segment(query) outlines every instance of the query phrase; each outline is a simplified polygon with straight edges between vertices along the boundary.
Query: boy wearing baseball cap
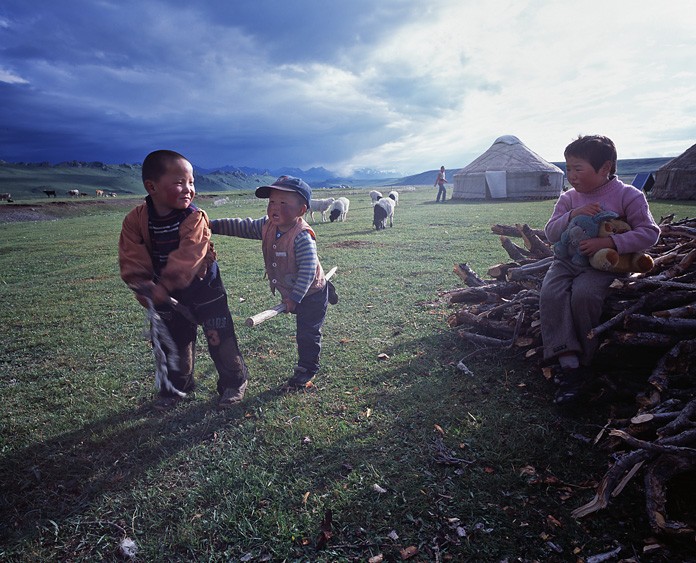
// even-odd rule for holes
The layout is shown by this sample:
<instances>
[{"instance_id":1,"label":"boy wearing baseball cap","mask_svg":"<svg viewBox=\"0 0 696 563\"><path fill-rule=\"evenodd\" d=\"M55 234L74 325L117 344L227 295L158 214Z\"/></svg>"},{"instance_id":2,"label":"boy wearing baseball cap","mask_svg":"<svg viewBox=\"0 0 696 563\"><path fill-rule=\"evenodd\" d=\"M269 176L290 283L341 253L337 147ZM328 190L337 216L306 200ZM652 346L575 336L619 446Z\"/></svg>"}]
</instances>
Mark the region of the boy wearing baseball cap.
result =
<instances>
[{"instance_id":1,"label":"boy wearing baseball cap","mask_svg":"<svg viewBox=\"0 0 696 563\"><path fill-rule=\"evenodd\" d=\"M268 199L267 215L260 219L227 218L211 221L212 233L261 240L266 271L272 292L279 291L287 312L296 314L297 332L298 362L293 375L287 383L288 388L304 388L318 372L321 347L321 330L327 310L327 302L337 303L337 296L331 282L325 279L324 272L317 255L315 232L303 218L311 202L311 188L302 179L289 176L281 176L271 185L258 187L255 194L258 198Z\"/></svg>"}]
</instances>

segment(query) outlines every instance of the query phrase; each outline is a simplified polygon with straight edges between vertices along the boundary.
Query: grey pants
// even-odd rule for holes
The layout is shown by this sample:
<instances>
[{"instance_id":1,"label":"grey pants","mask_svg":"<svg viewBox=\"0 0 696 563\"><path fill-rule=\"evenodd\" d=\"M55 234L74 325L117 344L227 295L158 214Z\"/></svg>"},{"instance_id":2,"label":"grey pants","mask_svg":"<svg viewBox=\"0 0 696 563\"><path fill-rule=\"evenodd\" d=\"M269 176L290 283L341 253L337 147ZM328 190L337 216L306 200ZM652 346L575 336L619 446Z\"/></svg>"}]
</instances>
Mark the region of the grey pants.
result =
<instances>
[{"instance_id":1,"label":"grey pants","mask_svg":"<svg viewBox=\"0 0 696 563\"><path fill-rule=\"evenodd\" d=\"M581 364L586 366L590 364L599 344L596 338L592 339L587 338L588 333L599 324L605 298L612 282L618 275L588 267L579 267L566 260L555 259L544 278L540 299L540 315L545 361L565 352L577 352Z\"/></svg>"}]
</instances>

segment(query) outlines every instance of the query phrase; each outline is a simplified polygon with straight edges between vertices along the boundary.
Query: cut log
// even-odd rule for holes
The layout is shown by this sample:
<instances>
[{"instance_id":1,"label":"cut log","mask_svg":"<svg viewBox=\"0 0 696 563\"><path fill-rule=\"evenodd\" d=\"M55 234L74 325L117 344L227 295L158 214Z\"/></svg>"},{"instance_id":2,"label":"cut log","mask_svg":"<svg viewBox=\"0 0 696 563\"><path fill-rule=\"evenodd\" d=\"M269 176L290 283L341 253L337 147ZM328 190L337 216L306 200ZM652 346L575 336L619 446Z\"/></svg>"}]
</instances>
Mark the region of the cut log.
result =
<instances>
[{"instance_id":1,"label":"cut log","mask_svg":"<svg viewBox=\"0 0 696 563\"><path fill-rule=\"evenodd\" d=\"M504 225L496 224L491 227L492 232L499 235L503 235L509 237L521 237L522 235L520 229L516 226ZM543 229L529 229L531 233L532 233L542 240L547 241L545 233Z\"/></svg>"},{"instance_id":2,"label":"cut log","mask_svg":"<svg viewBox=\"0 0 696 563\"><path fill-rule=\"evenodd\" d=\"M501 236L501 244L503 248L508 254L511 259L515 261L518 261L527 257L531 256L531 253L525 249L523 249L513 243L509 238L505 236Z\"/></svg>"},{"instance_id":3,"label":"cut log","mask_svg":"<svg viewBox=\"0 0 696 563\"><path fill-rule=\"evenodd\" d=\"M632 314L625 317L623 325L626 330L633 331L641 331L660 332L672 334L690 335L696 332L696 318L662 317L658 317L635 314Z\"/></svg>"},{"instance_id":4,"label":"cut log","mask_svg":"<svg viewBox=\"0 0 696 563\"><path fill-rule=\"evenodd\" d=\"M465 263L461 263L459 264L455 264L454 271L464 282L467 285L471 287L477 287L482 286L488 284L483 280Z\"/></svg>"},{"instance_id":5,"label":"cut log","mask_svg":"<svg viewBox=\"0 0 696 563\"><path fill-rule=\"evenodd\" d=\"M525 247L531 252L531 254L540 258L551 257L554 255L553 250L538 237L527 224L521 225L517 224L516 226L520 232L525 243Z\"/></svg>"},{"instance_id":6,"label":"cut log","mask_svg":"<svg viewBox=\"0 0 696 563\"><path fill-rule=\"evenodd\" d=\"M696 317L696 301L689 304L674 308L660 311L653 311L652 315L656 317L675 318ZM696 288L694 291L696 292Z\"/></svg>"}]
</instances>

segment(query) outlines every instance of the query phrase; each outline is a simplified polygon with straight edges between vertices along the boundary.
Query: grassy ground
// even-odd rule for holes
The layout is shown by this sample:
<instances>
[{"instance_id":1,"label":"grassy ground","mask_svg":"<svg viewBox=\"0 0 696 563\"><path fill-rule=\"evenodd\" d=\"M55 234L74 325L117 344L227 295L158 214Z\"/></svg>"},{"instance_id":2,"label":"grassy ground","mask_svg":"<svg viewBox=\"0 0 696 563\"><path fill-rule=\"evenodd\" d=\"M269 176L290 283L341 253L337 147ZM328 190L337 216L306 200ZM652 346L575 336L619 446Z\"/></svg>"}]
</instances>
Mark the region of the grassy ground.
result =
<instances>
[{"instance_id":1,"label":"grassy ground","mask_svg":"<svg viewBox=\"0 0 696 563\"><path fill-rule=\"evenodd\" d=\"M0 335L4 344L0 362L0 559L4 561L113 561L124 535L136 542L138 561L365 561L381 553L386 561L402 561L401 551L413 546L419 551L409 561L581 561L621 545L622 557L645 561L685 561L695 556L692 544L665 543L649 556L642 553L649 536L638 479L608 509L576 522L569 513L592 497L596 481L606 470L607 454L589 443L606 420L606 412L590 411L570 416L552 407L550 386L535 368L512 354L490 353L469 348L443 322L452 310L437 292L460 286L452 264L465 261L478 273L507 258L490 226L520 222L541 229L555 202L434 203L434 189L402 192L393 229L373 230L368 194L352 194L347 222L314 224L323 267L339 266L335 281L341 300L326 316L321 373L309 390L288 394L279 390L295 363L294 318L283 315L252 329L244 325L245 318L275 304L263 276L260 242L217 236L215 240L241 347L250 369L250 383L243 404L223 413L216 410L215 368L200 338L196 369L198 388L194 396L166 415L152 411L154 363L149 345L140 336L145 313L119 279L116 246L124 209L102 207L57 221L0 223ZM243 198L215 209L210 198L198 201L212 217L264 215L263 203ZM654 215L694 216L696 204L651 203ZM438 450L464 462L439 463ZM474 375L456 368L461 359Z\"/></svg>"}]
</instances>

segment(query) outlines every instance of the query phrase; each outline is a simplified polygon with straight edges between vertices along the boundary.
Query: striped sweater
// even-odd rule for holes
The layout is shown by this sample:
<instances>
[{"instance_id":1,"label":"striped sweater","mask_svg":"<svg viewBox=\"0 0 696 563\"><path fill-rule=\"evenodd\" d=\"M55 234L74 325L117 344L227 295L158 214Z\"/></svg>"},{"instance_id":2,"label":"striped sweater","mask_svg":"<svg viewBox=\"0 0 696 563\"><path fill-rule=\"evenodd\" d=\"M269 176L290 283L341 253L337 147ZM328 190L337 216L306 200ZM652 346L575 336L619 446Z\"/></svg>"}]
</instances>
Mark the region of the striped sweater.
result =
<instances>
[{"instance_id":1,"label":"striped sweater","mask_svg":"<svg viewBox=\"0 0 696 563\"><path fill-rule=\"evenodd\" d=\"M299 304L306 294L315 278L318 262L316 242L309 232L303 231L298 234L293 243L298 271L296 280L290 298ZM250 219L232 218L215 220L211 221L212 233L216 234L251 239L262 240L263 227L268 219L265 215L262 219Z\"/></svg>"}]
</instances>

